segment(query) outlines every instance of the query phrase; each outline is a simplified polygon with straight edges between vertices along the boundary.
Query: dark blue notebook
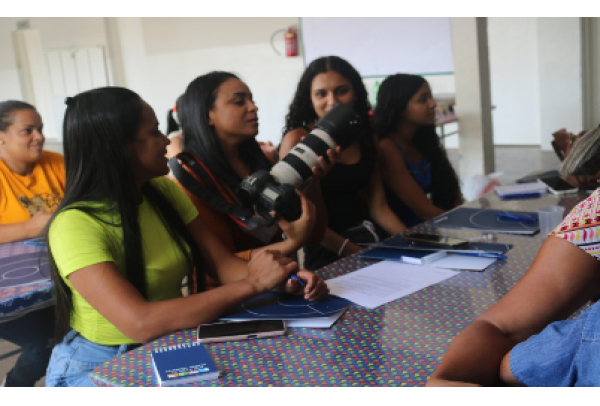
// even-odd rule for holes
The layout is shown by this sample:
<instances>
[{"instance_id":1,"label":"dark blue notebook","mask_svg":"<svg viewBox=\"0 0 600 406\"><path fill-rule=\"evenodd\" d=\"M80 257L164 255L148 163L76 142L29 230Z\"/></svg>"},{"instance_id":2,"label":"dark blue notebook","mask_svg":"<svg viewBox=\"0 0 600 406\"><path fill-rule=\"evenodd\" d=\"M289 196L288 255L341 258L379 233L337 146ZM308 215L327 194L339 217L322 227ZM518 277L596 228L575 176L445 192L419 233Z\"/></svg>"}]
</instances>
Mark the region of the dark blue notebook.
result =
<instances>
[{"instance_id":1,"label":"dark blue notebook","mask_svg":"<svg viewBox=\"0 0 600 406\"><path fill-rule=\"evenodd\" d=\"M446 252L442 251L410 250L384 247L378 247L359 254L360 257L372 259L391 260L406 262L406 263L422 265L431 263L446 256Z\"/></svg>"},{"instance_id":2,"label":"dark blue notebook","mask_svg":"<svg viewBox=\"0 0 600 406\"><path fill-rule=\"evenodd\" d=\"M333 295L328 295L324 300L313 302L309 301L300 296L291 295L280 292L267 292L244 303L240 306L220 319L223 320L253 320L257 319L286 320L291 320L332 316L342 311L348 307L351 302L347 300Z\"/></svg>"},{"instance_id":3,"label":"dark blue notebook","mask_svg":"<svg viewBox=\"0 0 600 406\"><path fill-rule=\"evenodd\" d=\"M474 252L472 253L486 252L504 254L512 248L512 244L493 243L475 242L470 242L464 247L453 249L446 249L421 245L403 239L401 235L380 242L376 247L390 248L402 250L409 250L435 252L439 251L452 252Z\"/></svg>"},{"instance_id":4,"label":"dark blue notebook","mask_svg":"<svg viewBox=\"0 0 600 406\"><path fill-rule=\"evenodd\" d=\"M521 216L529 217L537 219L537 213L531 212L509 211L494 209L483 209L465 208L461 207L439 216L426 222L426 225L438 227L444 227L470 229L494 233L503 233L529 235L533 235L539 231L539 225L537 221L533 223L502 219L497 218L499 213L506 213Z\"/></svg>"},{"instance_id":5,"label":"dark blue notebook","mask_svg":"<svg viewBox=\"0 0 600 406\"><path fill-rule=\"evenodd\" d=\"M189 344L181 344L174 346L158 348L153 350L151 354L154 371L157 381L160 386L168 386L177 385L205 380L218 378L219 372L211 356L202 343L193 343Z\"/></svg>"}]
</instances>

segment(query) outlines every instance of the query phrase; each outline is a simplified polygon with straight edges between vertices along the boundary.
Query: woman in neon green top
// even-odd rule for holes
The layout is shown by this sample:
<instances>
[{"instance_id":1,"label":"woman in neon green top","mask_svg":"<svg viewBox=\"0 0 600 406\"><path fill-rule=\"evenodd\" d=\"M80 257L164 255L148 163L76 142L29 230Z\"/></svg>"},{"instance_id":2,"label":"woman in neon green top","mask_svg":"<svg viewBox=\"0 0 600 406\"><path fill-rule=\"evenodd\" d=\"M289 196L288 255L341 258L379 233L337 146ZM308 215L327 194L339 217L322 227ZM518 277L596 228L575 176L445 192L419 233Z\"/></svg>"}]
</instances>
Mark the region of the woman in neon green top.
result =
<instances>
[{"instance_id":1,"label":"woman in neon green top","mask_svg":"<svg viewBox=\"0 0 600 406\"><path fill-rule=\"evenodd\" d=\"M51 358L46 379L47 386L92 386L88 375L96 366L138 345L172 332L212 321L227 309L261 293L281 285L290 291L301 290L308 300L318 300L328 292L325 283L310 271L298 270L297 264L275 251L264 250L249 262L245 262L226 250L202 223L193 204L175 184L163 177L168 173L166 150L169 140L159 131L157 119L151 107L132 91L121 88L100 88L68 98L64 122L65 161L67 176L65 197L50 223L48 235L57 299L57 343ZM211 273L223 285L209 291L204 291L205 272ZM305 287L286 281L293 272L305 281ZM181 283L188 276L190 296L182 297ZM304 199L303 215L310 215Z\"/></svg>"}]
</instances>

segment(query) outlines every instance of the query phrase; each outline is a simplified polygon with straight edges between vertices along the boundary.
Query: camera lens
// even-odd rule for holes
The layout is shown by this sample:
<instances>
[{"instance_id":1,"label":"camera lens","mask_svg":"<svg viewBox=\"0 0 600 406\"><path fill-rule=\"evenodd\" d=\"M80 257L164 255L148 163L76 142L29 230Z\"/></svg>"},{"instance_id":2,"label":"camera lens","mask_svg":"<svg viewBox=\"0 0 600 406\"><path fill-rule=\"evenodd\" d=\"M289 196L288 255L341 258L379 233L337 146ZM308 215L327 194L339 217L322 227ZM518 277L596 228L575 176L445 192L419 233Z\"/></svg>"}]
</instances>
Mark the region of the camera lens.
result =
<instances>
[{"instance_id":1,"label":"camera lens","mask_svg":"<svg viewBox=\"0 0 600 406\"><path fill-rule=\"evenodd\" d=\"M313 130L300 142L279 162L271 169L270 173L258 172L243 180L240 186L240 196L243 201L259 207L264 211L269 212L274 210L289 221L293 221L301 216L301 202L293 189L301 189L305 183L312 175L312 167L318 164L318 158L322 156L327 159L326 153L328 149L334 149L339 145L343 150L356 141L363 130L362 126L357 115L352 108L344 104L337 104L318 122Z\"/></svg>"},{"instance_id":2,"label":"camera lens","mask_svg":"<svg viewBox=\"0 0 600 406\"><path fill-rule=\"evenodd\" d=\"M312 167L318 164L318 158L322 156L327 158L326 151L330 149L334 149L339 145L343 150L357 140L362 127L359 122L358 117L352 108L344 104L337 104L320 120L312 131L299 143L279 162L272 168L271 173L274 179L280 183L292 184L295 188L299 188L312 176Z\"/></svg>"}]
</instances>

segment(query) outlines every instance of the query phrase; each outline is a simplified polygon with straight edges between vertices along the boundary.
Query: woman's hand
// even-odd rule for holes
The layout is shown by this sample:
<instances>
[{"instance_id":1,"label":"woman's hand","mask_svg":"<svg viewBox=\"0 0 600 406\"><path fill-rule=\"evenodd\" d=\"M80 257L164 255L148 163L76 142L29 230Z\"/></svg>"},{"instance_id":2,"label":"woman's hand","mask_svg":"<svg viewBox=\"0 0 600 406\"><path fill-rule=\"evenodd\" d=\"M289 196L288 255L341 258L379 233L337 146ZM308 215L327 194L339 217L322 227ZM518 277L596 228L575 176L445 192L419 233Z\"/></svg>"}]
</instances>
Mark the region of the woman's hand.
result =
<instances>
[{"instance_id":1,"label":"woman's hand","mask_svg":"<svg viewBox=\"0 0 600 406\"><path fill-rule=\"evenodd\" d=\"M322 156L318 158L318 165L313 165L312 170L313 176L320 178L326 175L336 163L341 154L341 147L338 146L334 149L329 149L326 151L327 159ZM285 135L279 152L279 158L283 159L287 153L300 142L304 140L309 134L304 128L299 128L290 132Z\"/></svg>"},{"instance_id":2,"label":"woman's hand","mask_svg":"<svg viewBox=\"0 0 600 406\"><path fill-rule=\"evenodd\" d=\"M313 165L312 170L313 176L320 178L324 177L331 169L335 164L339 158L341 154L341 146L336 146L335 150L329 149L326 151L327 159L322 156L318 158L318 165Z\"/></svg>"},{"instance_id":3,"label":"woman's hand","mask_svg":"<svg viewBox=\"0 0 600 406\"><path fill-rule=\"evenodd\" d=\"M572 175L564 178L568 183L574 186L578 187L582 189L597 189L600 185L600 170L596 174L592 175L588 175L576 176Z\"/></svg>"},{"instance_id":4,"label":"woman's hand","mask_svg":"<svg viewBox=\"0 0 600 406\"><path fill-rule=\"evenodd\" d=\"M314 228L316 220L316 210L314 204L305 197L303 193L296 191L301 201L301 207L302 213L300 218L292 222L286 220L280 216L277 220L278 223L283 232L293 245L298 249L306 244Z\"/></svg>"},{"instance_id":5,"label":"woman's hand","mask_svg":"<svg viewBox=\"0 0 600 406\"><path fill-rule=\"evenodd\" d=\"M292 294L303 295L306 300L313 301L323 300L329 292L329 290L326 284L319 276L312 272L305 269L296 272L296 276L304 282L305 286L303 288L299 282L293 279L289 279L285 286L285 291Z\"/></svg>"},{"instance_id":6,"label":"woman's hand","mask_svg":"<svg viewBox=\"0 0 600 406\"><path fill-rule=\"evenodd\" d=\"M271 159L276 162L278 161L278 154L277 147L273 145L272 141L262 142L259 141L258 143L263 153L270 159Z\"/></svg>"},{"instance_id":7,"label":"woman's hand","mask_svg":"<svg viewBox=\"0 0 600 406\"><path fill-rule=\"evenodd\" d=\"M583 136L587 131L582 131L575 135L567 131L563 128L558 130L552 134L553 138L552 145L558 157L562 161L568 156L572 149L575 142Z\"/></svg>"},{"instance_id":8,"label":"woman's hand","mask_svg":"<svg viewBox=\"0 0 600 406\"><path fill-rule=\"evenodd\" d=\"M254 286L258 294L271 290L277 286L286 282L290 275L298 270L298 263L283 255L278 251L274 251L266 249L257 253L248 263L248 275L244 280Z\"/></svg>"},{"instance_id":9,"label":"woman's hand","mask_svg":"<svg viewBox=\"0 0 600 406\"><path fill-rule=\"evenodd\" d=\"M51 211L41 210L31 217L31 219L26 222L25 225L29 238L34 238L40 236L48 223L52 215Z\"/></svg>"}]
</instances>

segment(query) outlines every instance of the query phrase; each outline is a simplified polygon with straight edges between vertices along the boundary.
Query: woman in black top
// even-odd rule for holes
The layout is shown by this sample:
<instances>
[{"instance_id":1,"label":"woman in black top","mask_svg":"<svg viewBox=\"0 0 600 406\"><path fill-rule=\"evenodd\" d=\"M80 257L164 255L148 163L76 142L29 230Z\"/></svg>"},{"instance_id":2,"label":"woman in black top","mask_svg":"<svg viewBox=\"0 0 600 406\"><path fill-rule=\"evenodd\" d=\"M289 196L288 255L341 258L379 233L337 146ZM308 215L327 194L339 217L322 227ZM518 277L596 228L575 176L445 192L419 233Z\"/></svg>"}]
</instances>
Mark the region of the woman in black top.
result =
<instances>
[{"instance_id":1,"label":"woman in black top","mask_svg":"<svg viewBox=\"0 0 600 406\"><path fill-rule=\"evenodd\" d=\"M370 106L366 90L358 72L346 61L336 56L320 58L312 62L302 75L288 113L280 153L280 159L311 130L315 123L321 118L336 104L343 103L353 107L361 119L364 129L358 140L342 152L335 166L321 180L321 190L329 216L329 226L320 247L305 247L305 268L314 269L359 251L360 247L355 243L364 242L375 242L378 238L372 223L365 225L365 221L372 219L388 233L394 235L406 230L404 224L396 217L387 204L378 167L376 163L377 151L369 122L369 114Z\"/></svg>"}]
</instances>

